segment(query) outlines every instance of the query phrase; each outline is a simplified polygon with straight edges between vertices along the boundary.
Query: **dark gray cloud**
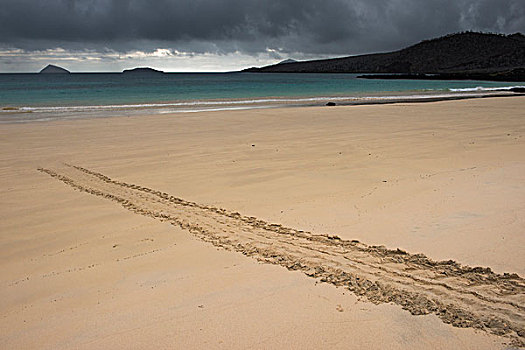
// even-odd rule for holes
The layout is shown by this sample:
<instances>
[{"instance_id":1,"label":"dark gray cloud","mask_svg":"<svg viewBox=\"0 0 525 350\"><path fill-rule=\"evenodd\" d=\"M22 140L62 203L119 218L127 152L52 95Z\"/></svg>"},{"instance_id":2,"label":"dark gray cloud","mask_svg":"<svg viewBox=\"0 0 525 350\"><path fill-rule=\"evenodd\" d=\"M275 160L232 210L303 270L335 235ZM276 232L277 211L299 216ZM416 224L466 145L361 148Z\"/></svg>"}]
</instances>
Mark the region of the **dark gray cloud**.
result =
<instances>
[{"instance_id":1,"label":"dark gray cloud","mask_svg":"<svg viewBox=\"0 0 525 350\"><path fill-rule=\"evenodd\" d=\"M275 58L293 55L299 58L329 55L346 55L397 49L425 39L463 30L473 30L508 33L525 32L525 0L266 0L45 0L0 0L0 48L19 48L27 52L61 48L69 51L126 52L137 50L152 52L161 47L194 54L210 53L222 55L235 52L251 55L265 54Z\"/></svg>"}]
</instances>

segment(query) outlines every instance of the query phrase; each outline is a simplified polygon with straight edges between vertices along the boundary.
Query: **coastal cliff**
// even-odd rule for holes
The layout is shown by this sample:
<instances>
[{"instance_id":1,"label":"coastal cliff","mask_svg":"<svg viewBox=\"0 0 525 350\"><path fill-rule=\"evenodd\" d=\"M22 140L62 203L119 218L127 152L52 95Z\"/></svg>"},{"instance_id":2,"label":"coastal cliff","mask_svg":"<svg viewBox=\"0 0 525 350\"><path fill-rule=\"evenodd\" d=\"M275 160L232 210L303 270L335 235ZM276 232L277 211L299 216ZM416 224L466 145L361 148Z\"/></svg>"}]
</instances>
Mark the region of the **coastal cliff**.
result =
<instances>
[{"instance_id":1,"label":"coastal cliff","mask_svg":"<svg viewBox=\"0 0 525 350\"><path fill-rule=\"evenodd\" d=\"M249 72L315 73L380 73L385 74L396 73L416 75L425 74L446 74L457 79L462 75L469 74L481 79L499 75L507 80L515 78L521 81L525 64L525 36L520 33L507 35L466 32L449 35L435 39L423 41L417 44L398 51L386 53L371 54L339 58L279 64L258 68L250 68L244 71Z\"/></svg>"}]
</instances>

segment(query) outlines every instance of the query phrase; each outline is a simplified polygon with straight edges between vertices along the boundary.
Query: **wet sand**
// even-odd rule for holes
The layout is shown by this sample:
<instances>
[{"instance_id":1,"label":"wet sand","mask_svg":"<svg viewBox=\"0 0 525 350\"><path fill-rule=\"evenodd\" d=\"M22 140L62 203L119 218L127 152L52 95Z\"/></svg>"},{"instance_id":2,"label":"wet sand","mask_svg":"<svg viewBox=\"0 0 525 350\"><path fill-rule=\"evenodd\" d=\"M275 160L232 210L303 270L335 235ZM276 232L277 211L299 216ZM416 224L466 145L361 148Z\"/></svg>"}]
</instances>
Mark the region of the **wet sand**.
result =
<instances>
[{"instance_id":1,"label":"wet sand","mask_svg":"<svg viewBox=\"0 0 525 350\"><path fill-rule=\"evenodd\" d=\"M0 202L2 263L0 344L7 348L145 348L149 347L276 348L502 348L523 341L524 308L525 185L525 98L517 97L395 105L296 108L63 121L0 126L1 191Z\"/></svg>"}]
</instances>

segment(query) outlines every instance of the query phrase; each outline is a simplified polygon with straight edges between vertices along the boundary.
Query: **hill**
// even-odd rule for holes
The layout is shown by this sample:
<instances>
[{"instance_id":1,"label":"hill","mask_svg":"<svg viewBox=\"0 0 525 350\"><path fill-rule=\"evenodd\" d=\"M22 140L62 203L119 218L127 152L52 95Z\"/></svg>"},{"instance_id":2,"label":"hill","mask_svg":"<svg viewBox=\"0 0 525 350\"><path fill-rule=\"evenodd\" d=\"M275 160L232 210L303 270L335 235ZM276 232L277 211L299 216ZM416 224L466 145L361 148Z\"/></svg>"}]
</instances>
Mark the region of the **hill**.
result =
<instances>
[{"instance_id":1,"label":"hill","mask_svg":"<svg viewBox=\"0 0 525 350\"><path fill-rule=\"evenodd\" d=\"M371 54L330 59L280 64L258 68L252 68L245 70L249 72L324 73L398 73L414 75L425 74L441 74L458 75L467 73L480 75L523 70L525 66L525 36L520 33L510 35L464 32L424 41L401 50L387 53Z\"/></svg>"},{"instance_id":2,"label":"hill","mask_svg":"<svg viewBox=\"0 0 525 350\"><path fill-rule=\"evenodd\" d=\"M292 63L296 63L297 61L293 59L286 59L276 64L285 64Z\"/></svg>"}]
</instances>

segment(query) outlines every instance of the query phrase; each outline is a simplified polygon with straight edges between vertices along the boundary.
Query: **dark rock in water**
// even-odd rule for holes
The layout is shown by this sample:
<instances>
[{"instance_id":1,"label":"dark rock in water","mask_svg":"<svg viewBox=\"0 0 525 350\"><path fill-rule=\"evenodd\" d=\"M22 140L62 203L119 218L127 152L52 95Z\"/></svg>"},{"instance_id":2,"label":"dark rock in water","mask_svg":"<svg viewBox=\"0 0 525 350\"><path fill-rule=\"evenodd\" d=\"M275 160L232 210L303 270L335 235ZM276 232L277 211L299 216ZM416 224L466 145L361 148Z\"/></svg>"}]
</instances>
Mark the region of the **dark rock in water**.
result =
<instances>
[{"instance_id":1,"label":"dark rock in water","mask_svg":"<svg viewBox=\"0 0 525 350\"><path fill-rule=\"evenodd\" d=\"M515 88L511 88L510 91L517 93L525 93L525 88L523 87L513 87Z\"/></svg>"},{"instance_id":2,"label":"dark rock in water","mask_svg":"<svg viewBox=\"0 0 525 350\"><path fill-rule=\"evenodd\" d=\"M140 67L138 68L131 69L127 70L125 70L121 73L126 74L164 74L164 72L147 67Z\"/></svg>"},{"instance_id":3,"label":"dark rock in water","mask_svg":"<svg viewBox=\"0 0 525 350\"><path fill-rule=\"evenodd\" d=\"M38 73L43 74L69 74L70 72L64 68L53 65L50 64L44 68Z\"/></svg>"},{"instance_id":4,"label":"dark rock in water","mask_svg":"<svg viewBox=\"0 0 525 350\"><path fill-rule=\"evenodd\" d=\"M326 102L326 106L336 106L336 103L332 102L328 102L327 104Z\"/></svg>"}]
</instances>

